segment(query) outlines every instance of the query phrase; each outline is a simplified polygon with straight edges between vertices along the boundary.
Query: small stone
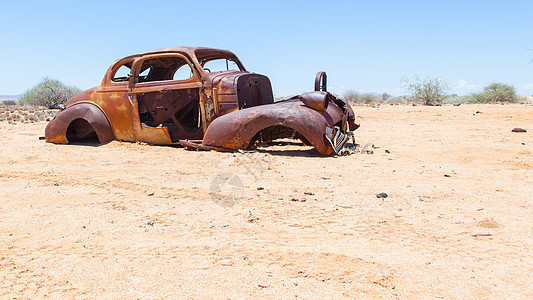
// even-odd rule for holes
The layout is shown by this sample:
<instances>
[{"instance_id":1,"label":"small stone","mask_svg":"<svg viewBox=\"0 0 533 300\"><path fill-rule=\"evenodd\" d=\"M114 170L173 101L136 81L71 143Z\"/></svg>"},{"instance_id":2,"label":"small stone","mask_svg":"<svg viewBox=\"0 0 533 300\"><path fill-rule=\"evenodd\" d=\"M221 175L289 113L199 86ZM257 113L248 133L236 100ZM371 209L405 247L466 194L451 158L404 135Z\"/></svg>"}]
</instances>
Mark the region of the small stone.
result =
<instances>
[{"instance_id":1,"label":"small stone","mask_svg":"<svg viewBox=\"0 0 533 300\"><path fill-rule=\"evenodd\" d=\"M314 193L310 192L304 192L305 195L314 195Z\"/></svg>"},{"instance_id":2,"label":"small stone","mask_svg":"<svg viewBox=\"0 0 533 300\"><path fill-rule=\"evenodd\" d=\"M257 187L257 190L264 190L264 187Z\"/></svg>"},{"instance_id":3,"label":"small stone","mask_svg":"<svg viewBox=\"0 0 533 300\"><path fill-rule=\"evenodd\" d=\"M152 226L153 226L155 222L152 220L151 220L147 222L147 225Z\"/></svg>"},{"instance_id":4,"label":"small stone","mask_svg":"<svg viewBox=\"0 0 533 300\"><path fill-rule=\"evenodd\" d=\"M149 191L147 191L145 192L147 196L152 196L156 193Z\"/></svg>"},{"instance_id":5,"label":"small stone","mask_svg":"<svg viewBox=\"0 0 533 300\"><path fill-rule=\"evenodd\" d=\"M451 175L445 174L444 173L444 177L449 177L447 178L451 177Z\"/></svg>"},{"instance_id":6,"label":"small stone","mask_svg":"<svg viewBox=\"0 0 533 300\"><path fill-rule=\"evenodd\" d=\"M290 202L291 201L297 202L300 200L296 198L291 198Z\"/></svg>"},{"instance_id":7,"label":"small stone","mask_svg":"<svg viewBox=\"0 0 533 300\"><path fill-rule=\"evenodd\" d=\"M386 153L390 153L390 151L386 149L385 152Z\"/></svg>"},{"instance_id":8,"label":"small stone","mask_svg":"<svg viewBox=\"0 0 533 300\"><path fill-rule=\"evenodd\" d=\"M520 128L516 128L512 129L512 132L519 133L523 133L527 132L526 129Z\"/></svg>"},{"instance_id":9,"label":"small stone","mask_svg":"<svg viewBox=\"0 0 533 300\"><path fill-rule=\"evenodd\" d=\"M376 194L376 197L379 198L387 198L388 196L388 194L384 193L383 193Z\"/></svg>"},{"instance_id":10,"label":"small stone","mask_svg":"<svg viewBox=\"0 0 533 300\"><path fill-rule=\"evenodd\" d=\"M472 237L489 237L493 235L489 233L479 233L477 234L473 234Z\"/></svg>"},{"instance_id":11,"label":"small stone","mask_svg":"<svg viewBox=\"0 0 533 300\"><path fill-rule=\"evenodd\" d=\"M218 261L218 265L219 264L223 266L229 266L233 265L233 263L231 259L226 259Z\"/></svg>"}]
</instances>

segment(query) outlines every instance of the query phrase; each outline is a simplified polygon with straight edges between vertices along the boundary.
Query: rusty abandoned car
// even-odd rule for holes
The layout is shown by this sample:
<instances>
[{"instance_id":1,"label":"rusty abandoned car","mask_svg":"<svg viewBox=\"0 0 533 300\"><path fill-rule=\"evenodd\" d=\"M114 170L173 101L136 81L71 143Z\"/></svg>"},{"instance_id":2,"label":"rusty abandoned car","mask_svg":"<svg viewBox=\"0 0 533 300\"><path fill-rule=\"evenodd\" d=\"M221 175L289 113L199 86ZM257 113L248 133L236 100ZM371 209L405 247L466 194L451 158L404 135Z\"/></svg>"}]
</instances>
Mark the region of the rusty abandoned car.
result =
<instances>
[{"instance_id":1,"label":"rusty abandoned car","mask_svg":"<svg viewBox=\"0 0 533 300\"><path fill-rule=\"evenodd\" d=\"M122 141L139 141L157 145L179 144L192 148L226 151L245 149L257 143L264 143L280 138L292 138L301 140L305 145L311 145L323 155L340 154L345 150L347 142L357 127L353 111L349 104L326 91L326 74L320 71L315 81L315 91L299 95L286 100L274 102L270 80L265 76L248 72L235 54L226 50L192 47L176 47L126 57L115 62L107 71L100 86L85 91L71 98L45 129L45 141L58 144L87 142L106 143L116 139Z\"/></svg>"}]
</instances>

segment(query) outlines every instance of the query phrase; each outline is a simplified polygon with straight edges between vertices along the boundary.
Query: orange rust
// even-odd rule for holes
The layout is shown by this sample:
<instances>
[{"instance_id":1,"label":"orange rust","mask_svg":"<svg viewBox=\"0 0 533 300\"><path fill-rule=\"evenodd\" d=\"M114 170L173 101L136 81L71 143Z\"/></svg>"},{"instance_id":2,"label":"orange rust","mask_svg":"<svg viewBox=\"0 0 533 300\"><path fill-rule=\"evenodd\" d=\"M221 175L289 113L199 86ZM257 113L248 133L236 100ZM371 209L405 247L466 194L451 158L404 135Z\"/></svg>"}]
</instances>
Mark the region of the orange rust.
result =
<instances>
[{"instance_id":1,"label":"orange rust","mask_svg":"<svg viewBox=\"0 0 533 300\"><path fill-rule=\"evenodd\" d=\"M321 91L301 95L290 101L274 103L270 80L265 76L248 72L235 54L227 50L196 47L175 47L129 56L119 60L109 67L100 85L77 95L67 102L64 109L47 126L45 136L47 143L66 143L97 137L101 143L114 139L125 141L139 141L155 144L179 144L181 140L203 140L204 149L239 149L247 147L256 140L266 141L274 137L294 137L314 146L320 153L329 154L334 150L325 137L327 127L338 127L343 131L355 127L353 112L348 105L325 91L325 73L318 73L324 80L318 85Z\"/></svg>"}]
</instances>

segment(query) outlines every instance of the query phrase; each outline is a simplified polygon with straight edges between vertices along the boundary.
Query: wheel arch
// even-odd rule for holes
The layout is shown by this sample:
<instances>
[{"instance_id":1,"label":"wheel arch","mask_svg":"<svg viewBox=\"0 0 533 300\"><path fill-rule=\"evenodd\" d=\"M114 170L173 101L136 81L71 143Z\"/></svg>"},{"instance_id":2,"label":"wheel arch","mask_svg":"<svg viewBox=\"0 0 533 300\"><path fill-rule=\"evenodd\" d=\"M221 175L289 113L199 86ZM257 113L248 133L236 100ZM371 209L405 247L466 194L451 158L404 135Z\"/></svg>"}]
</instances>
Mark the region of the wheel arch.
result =
<instances>
[{"instance_id":1,"label":"wheel arch","mask_svg":"<svg viewBox=\"0 0 533 300\"><path fill-rule=\"evenodd\" d=\"M92 127L100 143L106 143L112 141L114 137L113 131L110 122L102 110L92 103L83 102L74 104L57 114L53 120L49 122L45 130L45 140L52 143L65 144L70 142L67 137L67 131L70 125L77 120L84 120Z\"/></svg>"},{"instance_id":2,"label":"wheel arch","mask_svg":"<svg viewBox=\"0 0 533 300\"><path fill-rule=\"evenodd\" d=\"M220 147L230 149L242 149L247 148L259 132L269 127L280 126L292 129L303 137L319 152L326 155L331 154L333 150L331 146L327 141L324 135L326 126L328 125L326 112L319 112L303 105L298 101L289 101L285 102L259 106L236 111L219 117L210 124L204 136L202 145Z\"/></svg>"}]
</instances>

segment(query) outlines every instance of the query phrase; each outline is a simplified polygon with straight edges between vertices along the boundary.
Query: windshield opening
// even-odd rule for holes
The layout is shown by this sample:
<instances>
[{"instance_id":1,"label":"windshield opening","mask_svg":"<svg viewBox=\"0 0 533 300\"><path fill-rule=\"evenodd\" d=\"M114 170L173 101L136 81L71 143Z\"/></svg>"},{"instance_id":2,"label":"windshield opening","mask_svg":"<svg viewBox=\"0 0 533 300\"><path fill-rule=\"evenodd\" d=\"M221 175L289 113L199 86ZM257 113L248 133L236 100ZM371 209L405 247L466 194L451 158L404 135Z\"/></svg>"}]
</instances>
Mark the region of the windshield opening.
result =
<instances>
[{"instance_id":1,"label":"windshield opening","mask_svg":"<svg viewBox=\"0 0 533 300\"><path fill-rule=\"evenodd\" d=\"M246 71L242 65L237 57L232 53L228 51L217 50L209 49L200 49L195 51L196 57L198 61L204 70L208 72L218 72L230 70L242 71Z\"/></svg>"}]
</instances>

